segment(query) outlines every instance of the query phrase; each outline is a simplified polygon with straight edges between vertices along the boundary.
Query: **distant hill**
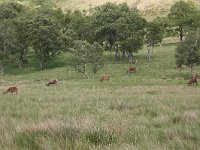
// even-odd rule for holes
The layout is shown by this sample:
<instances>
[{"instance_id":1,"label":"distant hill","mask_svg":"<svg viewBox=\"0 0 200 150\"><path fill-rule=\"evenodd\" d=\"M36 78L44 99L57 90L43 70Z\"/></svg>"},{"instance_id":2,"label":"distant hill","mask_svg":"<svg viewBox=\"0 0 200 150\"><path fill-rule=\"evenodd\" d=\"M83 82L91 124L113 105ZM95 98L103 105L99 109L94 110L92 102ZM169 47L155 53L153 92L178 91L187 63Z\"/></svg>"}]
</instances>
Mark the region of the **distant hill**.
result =
<instances>
[{"instance_id":1,"label":"distant hill","mask_svg":"<svg viewBox=\"0 0 200 150\"><path fill-rule=\"evenodd\" d=\"M170 9L170 7L176 2L181 0L45 0L47 1L51 1L55 2L57 6L61 8L62 10L66 11L70 9L75 10L73 9L87 10L96 6L105 4L106 2L117 3L117 4L125 2L131 7L137 7L140 11L142 16L143 16L148 19L154 18L158 16L166 16L168 13ZM36 0L0 0L0 2L5 1L17 1L26 5L32 5L30 4ZM200 6L200 0L184 0L187 1L191 1L195 3L196 5Z\"/></svg>"},{"instance_id":2,"label":"distant hill","mask_svg":"<svg viewBox=\"0 0 200 150\"><path fill-rule=\"evenodd\" d=\"M54 0L58 6L62 8L63 10L70 9L89 9L89 8L104 4L104 3L108 2L115 3L121 3L125 2L131 7L136 7L140 10L142 15L146 17L165 16L169 11L171 6L177 1L180 1L178 0ZM198 5L200 4L200 0L192 0Z\"/></svg>"}]
</instances>

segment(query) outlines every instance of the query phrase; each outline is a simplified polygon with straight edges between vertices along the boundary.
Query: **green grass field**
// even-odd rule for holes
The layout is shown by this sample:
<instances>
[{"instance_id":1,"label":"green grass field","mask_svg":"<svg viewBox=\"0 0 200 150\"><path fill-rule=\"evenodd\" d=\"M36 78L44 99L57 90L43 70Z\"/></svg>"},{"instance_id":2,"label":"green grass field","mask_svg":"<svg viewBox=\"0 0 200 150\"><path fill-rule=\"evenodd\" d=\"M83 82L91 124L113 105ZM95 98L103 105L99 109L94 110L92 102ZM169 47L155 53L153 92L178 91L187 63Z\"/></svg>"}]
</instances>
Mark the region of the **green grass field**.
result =
<instances>
[{"instance_id":1,"label":"green grass field","mask_svg":"<svg viewBox=\"0 0 200 150\"><path fill-rule=\"evenodd\" d=\"M200 88L197 86L189 86L185 83L189 82L190 72L186 65L182 71L175 70L175 59L174 57L176 45L169 45L161 47L155 47L153 54L152 59L149 63L146 58L146 47L134 56L138 61L136 74L125 74L130 65L124 60L117 62L109 58L109 54L105 52L105 67L95 76L97 78L85 79L83 75L74 72L73 68L67 67L66 63L67 57L60 56L51 61L48 69L44 70L39 70L39 64L32 54L29 64L22 70L18 70L16 63L5 68L6 74L0 78L0 92L12 85L17 85L19 89L18 95L12 94L0 95L0 149L17 149L21 150L26 149L34 149L50 150L67 149L84 150L91 149L142 150L146 149L151 150L169 150L199 149L200 141ZM50 78L57 78L59 81L58 86L46 87L45 84ZM98 80L104 73L110 74L112 79L108 82L100 83ZM195 67L195 72L199 74L199 68Z\"/></svg>"}]
</instances>

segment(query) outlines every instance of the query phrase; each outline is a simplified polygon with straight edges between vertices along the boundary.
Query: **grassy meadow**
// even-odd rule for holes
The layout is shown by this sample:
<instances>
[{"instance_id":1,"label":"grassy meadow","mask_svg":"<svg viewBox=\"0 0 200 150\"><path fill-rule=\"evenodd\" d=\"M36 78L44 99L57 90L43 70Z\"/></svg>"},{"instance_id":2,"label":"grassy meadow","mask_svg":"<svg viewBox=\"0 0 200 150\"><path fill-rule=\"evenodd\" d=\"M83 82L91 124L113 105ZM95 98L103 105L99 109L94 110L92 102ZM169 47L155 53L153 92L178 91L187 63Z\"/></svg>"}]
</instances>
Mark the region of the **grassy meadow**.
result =
<instances>
[{"instance_id":1,"label":"grassy meadow","mask_svg":"<svg viewBox=\"0 0 200 150\"><path fill-rule=\"evenodd\" d=\"M100 150L104 149L111 150L169 150L199 149L200 141L200 90L199 86L187 86L189 80L190 72L186 65L182 71L176 70L174 57L176 45L172 44L154 48L151 61L149 63L146 57L147 47L140 51L134 56L138 61L136 74L125 74L130 65L127 60L123 60L116 62L109 57L109 53L105 53L105 67L94 77L87 79L82 75L74 71L74 69L67 66L67 56L60 56L52 60L48 68L44 70L39 70L39 65L37 59L31 54L29 64L20 71L15 63L5 69L6 74L0 77L0 92L12 85L17 85L19 89L19 94L0 94L0 149L10 150L12 149L57 150L61 149L72 150L85 150L89 149ZM45 84L48 80L56 77L59 81L57 86L46 87ZM100 83L98 80L105 73L110 74L111 78L109 82ZM195 72L199 74L199 68L195 67Z\"/></svg>"}]
</instances>

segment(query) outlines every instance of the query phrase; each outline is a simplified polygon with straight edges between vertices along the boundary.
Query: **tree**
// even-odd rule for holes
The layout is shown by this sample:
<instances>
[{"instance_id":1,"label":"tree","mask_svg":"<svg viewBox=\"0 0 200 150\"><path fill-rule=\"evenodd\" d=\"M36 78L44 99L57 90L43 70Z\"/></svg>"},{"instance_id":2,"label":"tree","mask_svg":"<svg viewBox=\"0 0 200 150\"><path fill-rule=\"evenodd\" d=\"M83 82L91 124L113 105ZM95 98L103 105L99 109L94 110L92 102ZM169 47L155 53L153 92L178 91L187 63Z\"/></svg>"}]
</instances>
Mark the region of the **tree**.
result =
<instances>
[{"instance_id":1,"label":"tree","mask_svg":"<svg viewBox=\"0 0 200 150\"><path fill-rule=\"evenodd\" d=\"M135 34L127 38L126 40L121 42L122 49L128 52L128 56L129 62L132 62L133 60L133 52L137 53L139 49L141 49L143 45L143 38L136 33Z\"/></svg>"},{"instance_id":2,"label":"tree","mask_svg":"<svg viewBox=\"0 0 200 150\"><path fill-rule=\"evenodd\" d=\"M68 49L73 47L74 41L78 40L78 36L77 33L70 29L69 29L65 31L65 34L64 32L66 46Z\"/></svg>"},{"instance_id":3,"label":"tree","mask_svg":"<svg viewBox=\"0 0 200 150\"><path fill-rule=\"evenodd\" d=\"M132 61L133 57L133 52L138 52L138 50L142 48L144 40L143 39L145 33L146 21L146 20L142 18L139 14L137 9L131 9L121 17L118 19L116 21L114 25L117 30L117 40L119 44L120 46L121 44L121 49L123 53L123 57L125 57L125 53L127 52L129 56L130 61Z\"/></svg>"},{"instance_id":4,"label":"tree","mask_svg":"<svg viewBox=\"0 0 200 150\"><path fill-rule=\"evenodd\" d=\"M124 3L124 4L119 5L112 3L107 3L103 5L95 8L94 7L94 12L93 17L94 15L93 25L95 28L95 40L102 44L102 43L106 41L107 42L109 46L110 54L114 45L117 40L117 30L114 25L115 21L121 17L122 17L123 14L129 10L128 6Z\"/></svg>"},{"instance_id":5,"label":"tree","mask_svg":"<svg viewBox=\"0 0 200 150\"><path fill-rule=\"evenodd\" d=\"M0 20L7 19L13 19L19 16L22 11L23 11L24 7L23 5L13 2L2 2L4 3L0 3Z\"/></svg>"},{"instance_id":6,"label":"tree","mask_svg":"<svg viewBox=\"0 0 200 150\"><path fill-rule=\"evenodd\" d=\"M23 9L23 14L20 14L18 17L14 19L14 23L17 31L17 37L19 41L18 55L17 55L19 63L19 68L21 69L25 61L28 61L28 57L27 57L30 44L29 38L31 31L30 31L32 23L33 16L34 16L32 11L30 11L27 7L24 11Z\"/></svg>"},{"instance_id":7,"label":"tree","mask_svg":"<svg viewBox=\"0 0 200 150\"><path fill-rule=\"evenodd\" d=\"M195 6L192 4L188 2L188 3L185 2L181 0L182 1L177 2L171 7L170 12L168 16L171 21L176 25L174 26L178 26L178 28L180 36L180 41L184 40L183 39L184 33L184 29L185 31L187 26L188 27L192 25L194 23L191 21L195 21L193 22L197 21L192 19L194 14L196 14L197 10Z\"/></svg>"},{"instance_id":8,"label":"tree","mask_svg":"<svg viewBox=\"0 0 200 150\"><path fill-rule=\"evenodd\" d=\"M85 74L86 77L89 78L88 71L88 67L90 62L90 58L89 54L92 50L92 45L85 41L83 41L78 40L74 42L74 46L71 50L71 52L73 55L71 58L72 66L74 66L75 70L78 72Z\"/></svg>"},{"instance_id":9,"label":"tree","mask_svg":"<svg viewBox=\"0 0 200 150\"><path fill-rule=\"evenodd\" d=\"M122 56L125 57L126 52L130 53L130 56L132 56L132 53L138 51L134 48L137 47L142 47L140 46L144 44L139 45L135 45L133 46L133 43L143 43L144 29L146 22L139 14L138 10L134 8L130 9L127 5L126 3L118 4L120 5L109 3L107 3L103 5L95 8L94 18L93 24L95 25L96 29L95 36L96 34L96 41L97 41L102 44L102 43L106 43L109 47L110 53L113 48L115 51L115 57L118 61L120 53L120 50L122 50L123 54ZM136 40L142 40L140 41L132 41L129 39ZM128 46L125 45L125 42L127 45L127 41L129 41ZM130 49L131 44L132 46ZM138 36L140 37L135 37Z\"/></svg>"},{"instance_id":10,"label":"tree","mask_svg":"<svg viewBox=\"0 0 200 150\"><path fill-rule=\"evenodd\" d=\"M91 43L95 42L94 41L94 26L92 26L92 16L88 16L82 12L78 10L76 10L72 13L70 13L66 14L66 22L68 19L68 24L67 21L65 26L67 27L66 29L72 30L76 33L77 33L78 40L82 40L83 41L85 40Z\"/></svg>"},{"instance_id":11,"label":"tree","mask_svg":"<svg viewBox=\"0 0 200 150\"><path fill-rule=\"evenodd\" d=\"M155 44L160 43L161 45L162 40L164 37L164 27L161 26L165 26L159 22L160 21L156 19L152 21L153 22L148 23L146 30L146 36L147 46L148 50L147 55L148 60L150 61L151 55L152 52L153 54L153 49Z\"/></svg>"},{"instance_id":12,"label":"tree","mask_svg":"<svg viewBox=\"0 0 200 150\"><path fill-rule=\"evenodd\" d=\"M16 57L19 59L22 57L18 58L19 54L21 56L22 51L24 51L24 47L27 47L27 43L26 45L25 43L22 37L23 37L25 32L23 32L22 24L19 25L19 18L25 15L22 15L28 13L26 7L20 4L13 2L5 2L0 4L0 11L1 31L1 43L3 44L1 48L2 48L1 51L2 72L3 74L4 67L3 67L5 64L5 59L10 59L10 63L11 61L13 62L17 60ZM13 53L15 53L15 57L13 55ZM12 56L13 56L13 57L9 57Z\"/></svg>"},{"instance_id":13,"label":"tree","mask_svg":"<svg viewBox=\"0 0 200 150\"><path fill-rule=\"evenodd\" d=\"M154 22L151 22L149 23L147 28L146 31L146 35L147 41L152 43L152 47L153 46L158 43L161 43L163 38L164 38L164 32L163 28L153 21Z\"/></svg>"},{"instance_id":14,"label":"tree","mask_svg":"<svg viewBox=\"0 0 200 150\"><path fill-rule=\"evenodd\" d=\"M191 32L191 33L187 35L185 40L179 44L179 45L176 50L176 56L175 54L176 59L176 63L179 65L184 64L188 66L192 69L195 64L198 65L200 64L200 36L194 32Z\"/></svg>"},{"instance_id":15,"label":"tree","mask_svg":"<svg viewBox=\"0 0 200 150\"><path fill-rule=\"evenodd\" d=\"M29 39L31 41L31 45L32 45L34 49L36 54L40 61L40 65L41 69L42 69L47 66L47 63L50 58L55 56L61 52L65 47L64 36L61 30L60 26L58 26L50 16L44 16L44 15L39 13L33 21L31 28L31 31Z\"/></svg>"},{"instance_id":16,"label":"tree","mask_svg":"<svg viewBox=\"0 0 200 150\"><path fill-rule=\"evenodd\" d=\"M104 64L102 63L104 62L103 55L103 49L101 45L100 46L97 42L94 42L93 46L92 44L92 48L90 54L90 62L92 67L92 71L94 75L102 68L103 68Z\"/></svg>"},{"instance_id":17,"label":"tree","mask_svg":"<svg viewBox=\"0 0 200 150\"><path fill-rule=\"evenodd\" d=\"M78 40L74 42L74 46L71 50L72 55L71 60L72 66L74 66L75 70L78 72L83 73L88 79L89 77L89 73L87 72L89 72L91 68L91 70L94 75L103 67L103 60L104 62L103 55L103 49L101 45L100 45L96 42L93 44L88 43L87 41L82 41Z\"/></svg>"}]
</instances>

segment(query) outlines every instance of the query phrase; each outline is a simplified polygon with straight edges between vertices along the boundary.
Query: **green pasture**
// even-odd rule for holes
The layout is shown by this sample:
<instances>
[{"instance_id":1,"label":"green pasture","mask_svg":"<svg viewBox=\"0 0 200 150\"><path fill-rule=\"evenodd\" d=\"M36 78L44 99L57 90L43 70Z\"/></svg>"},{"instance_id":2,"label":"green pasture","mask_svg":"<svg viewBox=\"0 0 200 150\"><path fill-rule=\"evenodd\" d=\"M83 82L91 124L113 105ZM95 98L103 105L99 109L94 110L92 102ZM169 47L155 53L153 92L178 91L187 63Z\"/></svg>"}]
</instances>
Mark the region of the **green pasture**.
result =
<instances>
[{"instance_id":1,"label":"green pasture","mask_svg":"<svg viewBox=\"0 0 200 150\"><path fill-rule=\"evenodd\" d=\"M39 63L33 53L29 56L29 64L25 66L22 70L18 69L17 64L11 64L5 68L5 75L0 77L0 89L1 93L10 86L15 85L19 88L19 94L0 94L0 149L17 149L21 150L26 149L59 150L57 149L76 150L98 149L129 150L168 150L199 149L200 141L200 90L199 86L187 86L191 72L185 65L182 71L175 69L175 59L174 57L176 45L166 45L161 47L155 47L150 62L146 59L147 48L145 47L136 54L134 58L138 60L137 69L137 73L131 74L125 73L130 66L126 60L114 61L113 55L111 59L109 53L105 51L105 65L103 69L98 72L96 76L90 75L90 79L86 79L83 75L75 72L74 69L68 66L68 56L65 54L59 56L50 61L48 68L44 70L39 70ZM46 81L56 78L59 80L58 85L49 87L45 86ZM101 83L98 81L103 74L109 74L111 77L110 81ZM199 67L195 67L193 71L199 75Z\"/></svg>"}]
</instances>

